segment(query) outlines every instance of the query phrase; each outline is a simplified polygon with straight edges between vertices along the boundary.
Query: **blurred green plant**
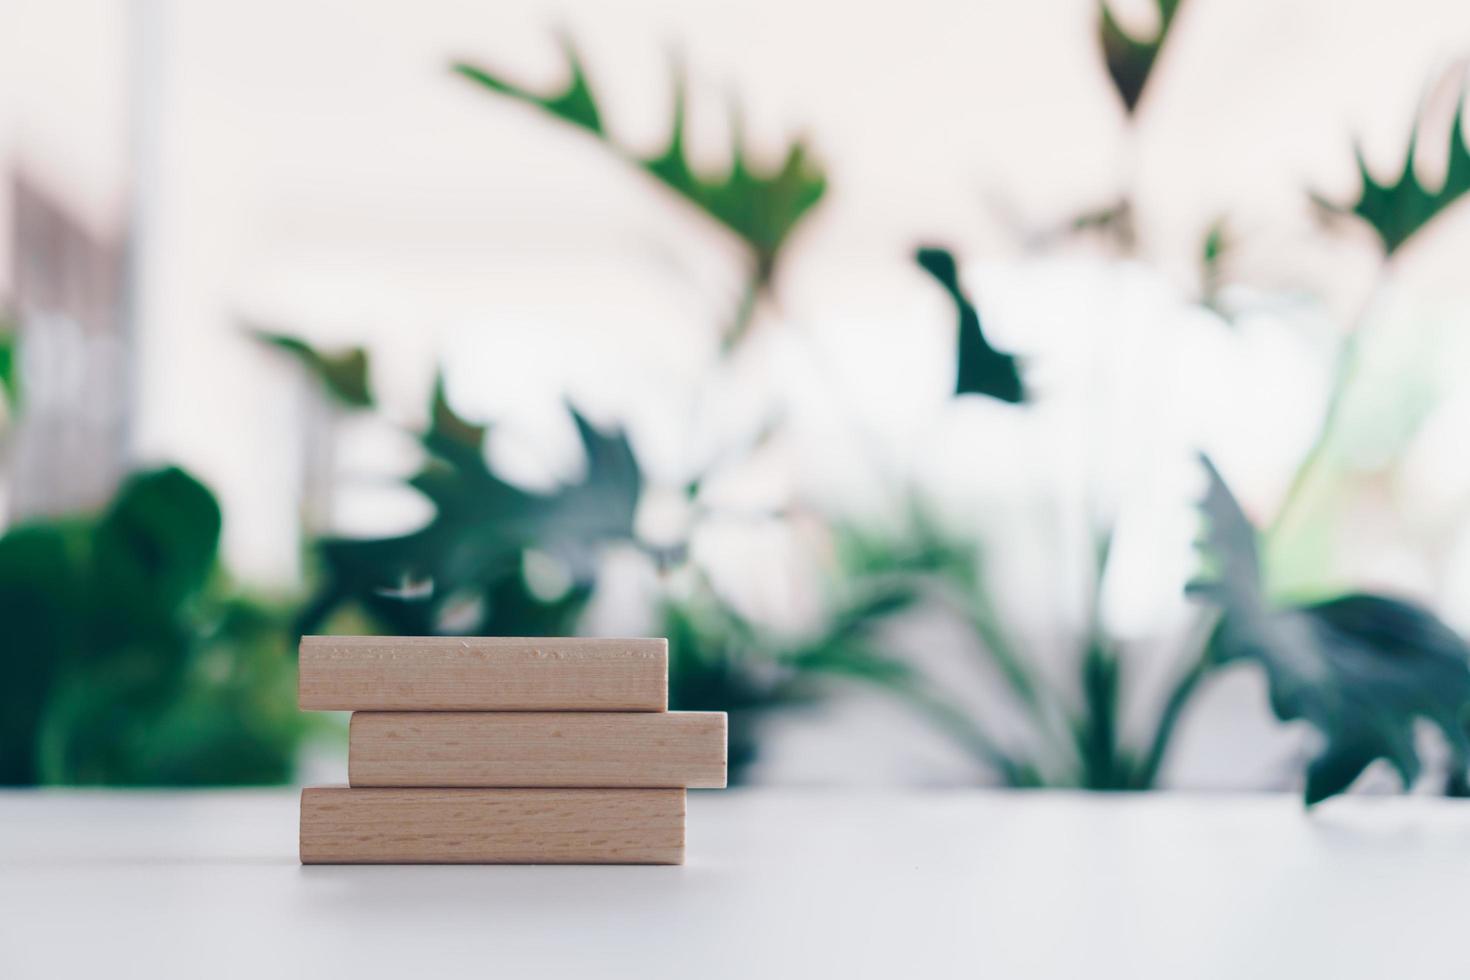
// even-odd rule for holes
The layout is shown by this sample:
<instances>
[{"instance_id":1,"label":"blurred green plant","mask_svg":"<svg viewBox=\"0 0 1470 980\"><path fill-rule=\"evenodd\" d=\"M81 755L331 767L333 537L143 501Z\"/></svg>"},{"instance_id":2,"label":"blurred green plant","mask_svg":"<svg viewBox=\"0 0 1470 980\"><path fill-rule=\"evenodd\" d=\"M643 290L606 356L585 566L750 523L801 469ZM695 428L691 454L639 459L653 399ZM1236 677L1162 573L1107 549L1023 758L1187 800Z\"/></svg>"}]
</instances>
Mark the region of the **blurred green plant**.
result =
<instances>
[{"instance_id":1,"label":"blurred green plant","mask_svg":"<svg viewBox=\"0 0 1470 980\"><path fill-rule=\"evenodd\" d=\"M17 326L13 319L7 315L0 313L0 396L13 414L20 405L18 350L19 340Z\"/></svg>"},{"instance_id":2,"label":"blurred green plant","mask_svg":"<svg viewBox=\"0 0 1470 980\"><path fill-rule=\"evenodd\" d=\"M1098 37L1107 70L1116 91L1130 115L1135 112L1162 51L1183 0L1152 0L1159 20L1153 38L1141 39L1125 31L1114 16L1107 0L1098 0Z\"/></svg>"},{"instance_id":3,"label":"blurred green plant","mask_svg":"<svg viewBox=\"0 0 1470 980\"><path fill-rule=\"evenodd\" d=\"M1470 149L1466 145L1463 93L1458 101L1450 133L1446 173L1440 191L1430 192L1423 187L1416 173L1417 145L1425 122L1421 115L1410 135L1403 172L1395 185L1378 185L1367 169L1360 149L1354 151L1363 184L1356 202L1349 207L1335 206L1317 194L1312 196L1317 205L1330 213L1358 215L1373 228L1384 246L1384 257L1363 312L1351 326L1336 359L1326 408L1314 439L1304 459L1296 471L1284 499L1266 534L1274 542L1285 538L1299 510L1306 507L1313 484L1321 480L1355 380L1361 374L1373 300L1388 277L1401 249L1425 230L1470 189Z\"/></svg>"},{"instance_id":4,"label":"blurred green plant","mask_svg":"<svg viewBox=\"0 0 1470 980\"><path fill-rule=\"evenodd\" d=\"M1305 798L1309 806L1344 791L1375 759L1387 759L1408 787L1421 773L1413 738L1416 719L1431 721L1448 741L1451 760L1445 791L1463 795L1470 791L1466 770L1470 755L1470 652L1463 640L1425 609L1391 597L1362 594L1322 596L1310 603L1270 600L1253 529L1208 460L1210 482L1202 513L1210 530L1204 549L1219 568L1215 578L1194 584L1193 591L1218 611L1218 620L1203 618L1197 654L1189 654L1160 707L1146 745L1124 746L1118 722L1125 663L1093 616L1077 662L1079 699L1072 707L1034 675L1026 657L1011 648L988 603L970 621L981 644L1031 723L1039 754L996 759L992 737L962 739L1009 785L1026 785L1028 780L1098 789L1141 789L1154 785L1178 723L1209 676L1227 664L1250 661L1265 670L1273 709L1281 720L1305 719L1321 732L1325 745L1306 773ZM1425 122L1421 115L1411 136L1402 173L1394 184L1378 184L1357 151L1362 189L1355 203L1343 208L1314 195L1319 207L1366 220L1384 244L1384 271L1402 248L1470 189L1470 149L1466 145L1463 94L1452 121L1445 177L1438 190L1430 191L1418 178L1416 148ZM1264 538L1277 543L1309 500L1309 488L1320 480L1352 381L1361 369L1365 320L1358 320L1340 354L1322 424ZM990 356L973 302L960 286L953 257L939 250L922 250L919 261L946 287L960 314L959 393L972 391L1009 401L1012 364ZM1160 30L1150 42L1130 38L1101 3L1100 38L1110 76L1130 115L1135 111L1180 6L1180 0L1156 0ZM978 566L966 570L928 548L928 559L907 571L950 582L961 596L980 597L987 591ZM1221 284L1221 260L1230 245L1223 217L1206 234L1202 255L1203 303L1213 303ZM1073 229L1102 228L1133 249L1132 201L1125 193L1116 205L1074 221ZM1107 569L1107 539L1099 549L1096 583L1099 590ZM978 360L1002 379L998 385L973 364Z\"/></svg>"},{"instance_id":5,"label":"blurred green plant","mask_svg":"<svg viewBox=\"0 0 1470 980\"><path fill-rule=\"evenodd\" d=\"M900 695L1009 786L1054 785L1100 790L1143 790L1155 786L1179 721L1211 674L1232 663L1248 661L1263 668L1270 687L1272 708L1280 720L1306 720L1321 732L1326 744L1306 773L1305 799L1308 806L1345 791L1375 759L1387 759L1408 788L1422 770L1413 739L1416 719L1431 721L1448 741L1451 763L1445 791L1465 795L1470 786L1470 647L1430 612L1405 601L1371 594L1347 594L1309 603L1278 603L1268 598L1253 528L1209 460L1204 460L1210 482L1201 510L1208 530L1203 549L1215 572L1189 588L1219 613L1174 679L1154 718L1146 742L1130 746L1123 737L1120 723L1126 660L1103 630L1096 608L1108 566L1110 539L1105 535L1097 549L1092 614L1081 639L1075 698L1053 688L1024 653L1014 648L989 596L978 550L949 546L930 522L917 518L901 543L859 548L860 560L843 562L849 575L909 581L912 593L944 596L950 613L972 628L986 663L1029 725L1029 749L1005 748L975 715L916 674L890 668L866 677L879 687ZM959 312L962 335L956 360L965 359L964 330L979 333L978 313L960 282L952 254L925 248L918 258L946 287ZM1001 385L957 386L956 395L972 391L1006 400L1015 390L1008 379ZM876 631L890 612L883 610L862 624L865 632ZM1300 463L1303 471L1318 464L1316 448ZM916 687L930 691L922 701L911 696Z\"/></svg>"},{"instance_id":6,"label":"blurred green plant","mask_svg":"<svg viewBox=\"0 0 1470 980\"><path fill-rule=\"evenodd\" d=\"M1208 668L1243 660L1261 665L1269 682L1273 712L1283 721L1305 719L1322 733L1326 745L1308 766L1305 795L1308 806L1342 792L1377 758L1389 760L1407 789L1418 778L1421 768L1415 745L1414 723L1421 718L1433 723L1444 736L1452 754L1448 789L1463 793L1470 764L1470 647L1429 611L1408 602L1371 594L1350 594L1314 603L1278 605L1267 600L1254 529L1211 462L1204 460L1210 483L1202 506L1207 528L1205 547L1213 573L1192 585L1190 590L1222 611L1207 651Z\"/></svg>"},{"instance_id":7,"label":"blurred green plant","mask_svg":"<svg viewBox=\"0 0 1470 980\"><path fill-rule=\"evenodd\" d=\"M1354 149L1361 184L1358 199L1349 206L1340 206L1319 195L1314 195L1315 203L1331 214L1353 214L1370 225L1380 238L1387 256L1392 256L1427 224L1470 190L1470 150L1467 146L1464 113L1465 94L1461 92L1450 128L1445 175L1438 191L1428 191L1417 174L1420 135L1425 123L1421 113L1410 136L1402 170L1394 184L1379 183L1369 170L1360 145Z\"/></svg>"},{"instance_id":8,"label":"blurred green plant","mask_svg":"<svg viewBox=\"0 0 1470 980\"><path fill-rule=\"evenodd\" d=\"M10 633L0 659L10 683L0 690L0 783L194 784L280 781L288 778L305 723L294 707L291 649L297 630L364 629L395 633L569 634L578 631L608 547L640 548L668 577L694 578L693 588L668 590L653 613L671 644L671 705L729 712L732 781L753 764L769 712L810 703L834 677L873 686L917 712L1007 785L1123 790L1154 787L1182 716L1209 678L1232 663L1255 664L1265 673L1277 718L1308 721L1325 741L1305 776L1308 805L1344 791L1374 760L1387 760L1408 786L1421 774L1414 725L1427 720L1449 741L1448 792L1470 790L1470 670L1466 644L1429 612L1398 599L1361 593L1285 601L1270 588L1263 552L1308 504L1363 352L1361 320L1343 347L1324 422L1273 521L1258 535L1209 461L1204 550L1212 572L1191 588L1206 603L1199 634L1141 738L1127 738L1120 717L1129 677L1127 651L1103 630L1096 606L1112 550L1108 532L1097 542L1092 613L1076 637L1075 684L1054 685L1003 622L978 548L956 541L916 509L908 526L891 538L834 528L842 572L820 626L801 636L782 636L745 618L697 573L682 546L653 548L638 539L634 521L646 478L625 435L600 431L569 406L586 463L584 474L544 494L505 481L485 459L486 427L457 415L438 380L419 441L426 462L407 483L431 503L434 515L419 531L387 538L313 540L315 590L305 608L288 612L232 593L215 568L221 514L208 490L176 468L137 474L101 515L23 524L0 537L0 620ZM611 135L578 53L566 43L568 82L558 92L536 93L472 63L453 67L472 82L583 131L738 242L747 257L746 286L724 338L736 343L773 287L792 235L826 193L827 177L803 139L792 141L776 167L756 166L736 113L729 162L716 176L697 172L685 147L688 83L676 72L667 147L652 156L633 150ZM1362 188L1352 205L1319 205L1364 220L1382 240L1385 270L1415 237L1470 190L1462 97L1454 117L1444 182L1432 191L1417 176L1421 112L1396 182L1379 184L1356 153ZM957 619L975 635L980 677L998 684L1030 728L1020 746L901 653L892 633L906 616L936 612ZM951 252L924 247L915 258L956 304L956 393L1027 405L1031 399L1017 357L992 347ZM1150 39L1130 35L1100 2L1098 36L1111 84L1134 119L1183 1L1154 0L1159 25ZM368 353L357 347L325 353L287 334L258 330L257 338L294 359L347 411L375 410ZM1133 201L1125 190L1113 205L1073 221L1073 230L1100 229L1131 251L1136 245ZM1206 303L1220 286L1222 256L1233 243L1223 218L1205 234L1200 266ZM18 389L13 332L0 331L0 382L13 401Z\"/></svg>"},{"instance_id":9,"label":"blurred green plant","mask_svg":"<svg viewBox=\"0 0 1470 980\"><path fill-rule=\"evenodd\" d=\"M334 398L349 408L368 408L375 402L370 386L367 351L357 346L330 353L324 353L294 337L264 330L257 330L252 333L257 340L286 352L298 360L308 372L322 383Z\"/></svg>"},{"instance_id":10,"label":"blurred green plant","mask_svg":"<svg viewBox=\"0 0 1470 980\"><path fill-rule=\"evenodd\" d=\"M718 176L701 175L689 159L685 142L688 83L682 70L674 74L672 115L668 145L662 152L647 157L621 143L604 127L603 114L575 46L567 39L562 40L569 78L563 90L547 94L535 93L482 66L467 62L455 62L452 70L487 89L533 107L591 134L600 145L646 174L743 244L749 259L748 281L726 336L726 344L737 343L751 323L757 302L773 288L783 250L795 228L825 194L827 179L804 140L797 139L786 148L781 164L769 170L758 167L748 146L738 110L732 115L729 163Z\"/></svg>"},{"instance_id":11,"label":"blurred green plant","mask_svg":"<svg viewBox=\"0 0 1470 980\"><path fill-rule=\"evenodd\" d=\"M433 518L417 532L386 538L323 537L312 544L319 568L319 582L298 623L301 633L316 632L347 607L368 618L378 630L397 635L452 633L499 635L545 635L569 632L592 594L601 550L614 543L637 544L633 524L644 478L625 435L602 433L573 408L569 408L587 464L583 476L548 493L530 492L504 480L487 463L484 444L489 428L461 418L449 404L441 377L433 386L427 427L416 437L426 456L422 468L406 482L433 506ZM375 408L368 384L368 357L360 348L324 354L299 339L258 334L263 341L290 353L330 396L349 409ZM527 563L540 563L556 587L536 587L527 576ZM343 364L351 365L351 384L342 384Z\"/></svg>"},{"instance_id":12,"label":"blurred green plant","mask_svg":"<svg viewBox=\"0 0 1470 980\"><path fill-rule=\"evenodd\" d=\"M1050 681L1027 651L1015 643L991 592L980 546L959 542L917 507L912 507L907 525L895 534L877 536L846 528L840 536L840 567L848 581L882 584L889 595L906 596L904 601L863 606L849 628L865 637L876 653L857 659L873 668L841 671L898 697L1006 786L1017 788L1046 786L1104 790L1152 789L1182 710L1199 682L1195 673L1180 678L1153 720L1148 738L1141 744L1128 744L1121 732L1122 698L1125 686L1125 660L1094 618L1080 639L1074 697ZM968 704L889 648L881 637L897 617L917 611L956 622L973 632L978 658L971 665L977 686L986 685L1004 694L1027 729L1006 741ZM1107 541L1097 551L1099 583L1108 563ZM834 652L839 659L851 659L860 646L848 645Z\"/></svg>"},{"instance_id":13,"label":"blurred green plant","mask_svg":"<svg viewBox=\"0 0 1470 980\"><path fill-rule=\"evenodd\" d=\"M956 306L958 313L957 338L957 370L955 391L956 395L973 394L988 395L1004 402L1019 403L1026 399L1016 357L995 350L985 338L978 312L960 284L957 265L952 253L945 249L936 247L921 247L916 254L917 263L943 286Z\"/></svg>"},{"instance_id":14,"label":"blurred green plant","mask_svg":"<svg viewBox=\"0 0 1470 980\"><path fill-rule=\"evenodd\" d=\"M489 428L463 419L448 403L442 382L435 382L427 429L418 436L427 462L407 483L431 502L435 516L418 532L387 538L324 538L312 543L319 571L315 593L297 621L300 633L319 632L345 619L353 628L393 634L574 635L596 589L602 554L610 546L638 547L665 572L689 574L682 547L652 547L639 541L633 523L645 480L631 444L623 434L600 432L572 407L571 412L587 465L581 477L548 493L533 493L507 482L487 463L484 444ZM706 582L682 597L666 596L653 612L659 630L670 642L670 703L675 709L728 711L730 780L739 783L756 757L760 726L772 708L809 701L814 695L803 656L830 640L809 641L798 649L737 615ZM274 336L261 339L290 353L333 399L351 409L367 407L329 382L331 366L349 360L347 352L319 352L297 339L283 344Z\"/></svg>"},{"instance_id":15,"label":"blurred green plant","mask_svg":"<svg viewBox=\"0 0 1470 980\"><path fill-rule=\"evenodd\" d=\"M0 784L213 785L283 782L290 778L305 724L294 706L294 677L286 615L228 592L215 570L221 515L212 493L183 470L168 468L133 475L102 514L20 524L0 538L0 619L8 633L0 657L7 684L0 685Z\"/></svg>"}]
</instances>

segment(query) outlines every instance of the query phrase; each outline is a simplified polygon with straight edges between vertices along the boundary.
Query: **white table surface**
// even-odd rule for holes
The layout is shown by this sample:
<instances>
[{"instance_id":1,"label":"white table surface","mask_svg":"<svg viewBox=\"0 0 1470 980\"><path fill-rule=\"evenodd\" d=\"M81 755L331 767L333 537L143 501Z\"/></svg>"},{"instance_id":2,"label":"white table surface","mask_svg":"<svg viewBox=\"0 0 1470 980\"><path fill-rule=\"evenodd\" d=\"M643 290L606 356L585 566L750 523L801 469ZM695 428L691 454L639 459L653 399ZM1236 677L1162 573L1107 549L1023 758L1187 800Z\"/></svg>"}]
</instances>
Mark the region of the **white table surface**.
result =
<instances>
[{"instance_id":1,"label":"white table surface","mask_svg":"<svg viewBox=\"0 0 1470 980\"><path fill-rule=\"evenodd\" d=\"M1429 978L1470 976L1470 805L1428 798L1358 798L1331 802L1310 816L1287 797L951 792L900 794L748 790L690 793L687 864L682 867L300 867L296 857L297 796L291 791L187 793L0 792L0 978L39 977L486 977L894 977Z\"/></svg>"}]
</instances>

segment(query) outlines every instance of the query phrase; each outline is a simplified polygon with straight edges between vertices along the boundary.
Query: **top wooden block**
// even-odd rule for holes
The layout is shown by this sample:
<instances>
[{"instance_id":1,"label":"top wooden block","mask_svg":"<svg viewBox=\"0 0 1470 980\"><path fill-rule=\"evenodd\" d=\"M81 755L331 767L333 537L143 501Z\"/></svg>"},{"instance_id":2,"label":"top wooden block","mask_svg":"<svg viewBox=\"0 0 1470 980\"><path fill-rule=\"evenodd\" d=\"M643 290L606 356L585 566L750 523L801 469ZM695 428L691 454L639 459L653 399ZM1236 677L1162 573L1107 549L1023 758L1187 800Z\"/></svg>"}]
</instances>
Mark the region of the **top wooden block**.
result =
<instances>
[{"instance_id":1,"label":"top wooden block","mask_svg":"<svg viewBox=\"0 0 1470 980\"><path fill-rule=\"evenodd\" d=\"M668 665L666 639L442 637L305 636L300 643L299 706L306 710L422 711L664 711L667 707Z\"/></svg>"}]
</instances>

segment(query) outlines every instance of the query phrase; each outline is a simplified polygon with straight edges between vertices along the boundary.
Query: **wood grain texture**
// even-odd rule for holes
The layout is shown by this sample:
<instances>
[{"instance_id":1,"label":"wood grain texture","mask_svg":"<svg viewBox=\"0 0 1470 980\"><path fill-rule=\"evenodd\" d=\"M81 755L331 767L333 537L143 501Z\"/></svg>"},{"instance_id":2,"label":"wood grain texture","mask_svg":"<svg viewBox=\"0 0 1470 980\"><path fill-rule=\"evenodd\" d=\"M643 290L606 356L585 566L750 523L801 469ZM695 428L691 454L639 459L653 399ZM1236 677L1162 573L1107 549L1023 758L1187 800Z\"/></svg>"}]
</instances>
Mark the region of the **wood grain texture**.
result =
<instances>
[{"instance_id":1,"label":"wood grain texture","mask_svg":"<svg viewBox=\"0 0 1470 980\"><path fill-rule=\"evenodd\" d=\"M349 783L355 787L614 787L723 788L726 784L727 721L724 712L605 713L355 712L351 720L349 748Z\"/></svg>"},{"instance_id":2,"label":"wood grain texture","mask_svg":"<svg viewBox=\"0 0 1470 980\"><path fill-rule=\"evenodd\" d=\"M298 701L304 710L446 711L664 711L667 706L667 641L663 639L426 637L307 637L301 638Z\"/></svg>"},{"instance_id":3,"label":"wood grain texture","mask_svg":"<svg viewBox=\"0 0 1470 980\"><path fill-rule=\"evenodd\" d=\"M309 864L682 864L684 853L685 791L674 789L431 789L312 787L301 794L300 861Z\"/></svg>"}]
</instances>

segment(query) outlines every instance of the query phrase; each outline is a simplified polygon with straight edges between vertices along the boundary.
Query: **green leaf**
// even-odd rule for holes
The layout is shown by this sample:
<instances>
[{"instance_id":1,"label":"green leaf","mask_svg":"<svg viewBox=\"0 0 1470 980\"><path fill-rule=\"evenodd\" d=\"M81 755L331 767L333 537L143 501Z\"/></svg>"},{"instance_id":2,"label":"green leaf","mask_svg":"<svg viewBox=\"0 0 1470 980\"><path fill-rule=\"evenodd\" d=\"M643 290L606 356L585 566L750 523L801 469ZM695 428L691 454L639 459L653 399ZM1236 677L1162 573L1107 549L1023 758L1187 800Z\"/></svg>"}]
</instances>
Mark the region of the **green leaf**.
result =
<instances>
[{"instance_id":1,"label":"green leaf","mask_svg":"<svg viewBox=\"0 0 1470 980\"><path fill-rule=\"evenodd\" d=\"M18 368L18 333L13 322L4 317L0 317L0 397L4 398L13 410L20 405L19 373Z\"/></svg>"},{"instance_id":2,"label":"green leaf","mask_svg":"<svg viewBox=\"0 0 1470 980\"><path fill-rule=\"evenodd\" d=\"M85 627L80 607L84 590L78 534L71 528L50 524L17 527L0 538L0 617L6 640L0 644L0 669L6 681L0 684L0 785L29 785L37 782L36 733L46 703L57 682L64 655L76 645Z\"/></svg>"},{"instance_id":3,"label":"green leaf","mask_svg":"<svg viewBox=\"0 0 1470 980\"><path fill-rule=\"evenodd\" d=\"M221 515L211 492L181 469L167 468L131 476L102 514L21 525L0 538L0 618L7 639L0 650L0 784L75 783L118 785L159 785L283 781L289 777L303 724L290 699L293 680L286 638L286 618L239 599L222 600L215 568Z\"/></svg>"},{"instance_id":4,"label":"green leaf","mask_svg":"<svg viewBox=\"0 0 1470 980\"><path fill-rule=\"evenodd\" d=\"M1470 761L1470 743L1464 726L1470 717L1470 647L1430 612L1412 603L1376 595L1352 594L1314 604L1277 606L1267 602L1261 581L1256 532L1214 467L1205 459L1210 482L1202 508L1207 525L1204 547L1213 566L1207 580L1191 584L1191 591L1221 608L1221 618L1211 642L1215 662L1250 661L1260 664L1267 674L1273 711L1282 720L1306 720L1324 735L1325 746L1308 767L1305 796L1308 806L1342 792L1376 759L1385 759L1397 770L1406 788L1419 776L1420 762L1414 744L1414 723L1421 718L1433 723L1447 738L1456 771L1461 777Z\"/></svg>"},{"instance_id":5,"label":"green leaf","mask_svg":"<svg viewBox=\"0 0 1470 980\"><path fill-rule=\"evenodd\" d=\"M1082 709L1071 721L1072 735L1080 762L1081 783L1085 788L1095 790L1123 790L1139 788L1139 765L1132 752L1122 744L1121 727L1123 676L1123 663L1097 636L1090 640L1080 666Z\"/></svg>"},{"instance_id":6,"label":"green leaf","mask_svg":"<svg viewBox=\"0 0 1470 980\"><path fill-rule=\"evenodd\" d=\"M424 528L410 534L384 539L325 539L317 545L327 579L300 624L303 631L315 628L346 602L359 602L386 627L409 635L442 632L446 615L459 603L474 613L466 627L489 634L532 635L564 628L589 595L601 551L610 542L632 540L634 517L644 481L626 436L600 432L572 408L571 412L587 462L586 474L548 494L526 491L504 480L488 466L481 448L486 429L457 416L444 398L442 383L436 385L430 425L421 440L430 457L426 466L408 482L432 502L436 514ZM532 596L523 577L523 557L532 548L563 564L573 583L564 597L548 601ZM424 586L406 596L401 588L405 583Z\"/></svg>"},{"instance_id":7,"label":"green leaf","mask_svg":"<svg viewBox=\"0 0 1470 980\"><path fill-rule=\"evenodd\" d=\"M166 616L188 596L202 590L216 559L222 520L220 509L212 493L189 474L175 466L134 475L126 481L96 527L91 549L95 587L141 614L144 610L155 609Z\"/></svg>"},{"instance_id":8,"label":"green leaf","mask_svg":"<svg viewBox=\"0 0 1470 980\"><path fill-rule=\"evenodd\" d=\"M925 247L918 250L916 257L918 264L928 272L946 289L958 310L958 341L956 395L982 394L1010 403L1022 403L1026 397L1016 357L994 349L984 336L978 312L960 284L956 260L950 251L941 248Z\"/></svg>"},{"instance_id":9,"label":"green leaf","mask_svg":"<svg viewBox=\"0 0 1470 980\"><path fill-rule=\"evenodd\" d=\"M752 312L754 296L770 288L782 250L793 231L824 195L828 180L803 139L794 140L784 151L780 165L772 169L754 164L737 111L732 123L730 162L716 174L699 174L690 161L685 143L688 84L682 71L675 73L672 115L667 147L653 156L644 156L620 143L603 128L602 115L574 45L563 39L569 78L562 90L542 95L513 83L487 68L464 62L453 64L453 71L495 92L532 106L595 136L604 147L644 172L744 243L751 261L751 285L732 333L739 334Z\"/></svg>"},{"instance_id":10,"label":"green leaf","mask_svg":"<svg viewBox=\"0 0 1470 980\"><path fill-rule=\"evenodd\" d=\"M450 405L447 399L445 383L442 374L436 375L431 399L430 426L424 440L426 447L436 453L472 451L475 456L480 454L488 430L487 426L472 423L459 416Z\"/></svg>"},{"instance_id":11,"label":"green leaf","mask_svg":"<svg viewBox=\"0 0 1470 980\"><path fill-rule=\"evenodd\" d=\"M728 761L731 784L740 783L757 756L760 727L767 712L780 705L804 700L810 697L779 664L779 653L761 633L706 590L697 590L694 596L675 602L666 602L661 609L659 632L669 639L669 701L671 710L717 710L729 714Z\"/></svg>"},{"instance_id":12,"label":"green leaf","mask_svg":"<svg viewBox=\"0 0 1470 980\"><path fill-rule=\"evenodd\" d=\"M1369 171L1360 146L1354 149L1362 184L1358 200L1350 206L1340 207L1318 196L1313 196L1319 205L1332 212L1353 214L1366 221L1379 235L1387 254L1392 255L1424 226L1470 190L1470 150L1466 144L1464 98L1462 94L1451 125L1446 174L1438 190L1430 191L1420 181L1416 171L1418 142L1425 123L1422 115L1411 134L1402 171L1394 183L1379 183Z\"/></svg>"},{"instance_id":13,"label":"green leaf","mask_svg":"<svg viewBox=\"0 0 1470 980\"><path fill-rule=\"evenodd\" d=\"M348 348L334 353L322 353L299 338L256 330L255 337L294 356L327 391L342 404L350 408L365 408L373 406L373 397L369 382L369 365L367 352L359 347Z\"/></svg>"},{"instance_id":14,"label":"green leaf","mask_svg":"<svg viewBox=\"0 0 1470 980\"><path fill-rule=\"evenodd\" d=\"M569 38L563 37L560 42L567 62L569 79L561 92L543 96L517 85L486 69L466 62L457 62L451 67L459 74L486 87L495 92L534 106L564 121L600 136L604 133L600 113L590 87L580 55Z\"/></svg>"},{"instance_id":15,"label":"green leaf","mask_svg":"<svg viewBox=\"0 0 1470 980\"><path fill-rule=\"evenodd\" d=\"M1099 0L1099 38L1109 75L1127 111L1133 113L1138 105L1173 24L1182 0L1155 0L1159 22L1157 33L1150 39L1139 39L1124 31L1113 15L1106 0Z\"/></svg>"}]
</instances>

